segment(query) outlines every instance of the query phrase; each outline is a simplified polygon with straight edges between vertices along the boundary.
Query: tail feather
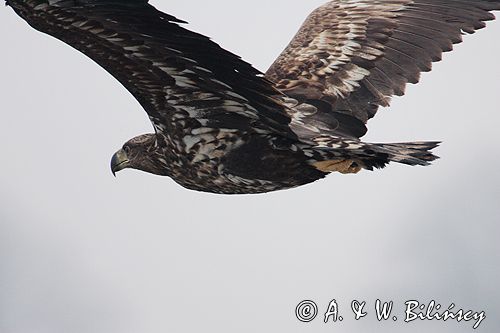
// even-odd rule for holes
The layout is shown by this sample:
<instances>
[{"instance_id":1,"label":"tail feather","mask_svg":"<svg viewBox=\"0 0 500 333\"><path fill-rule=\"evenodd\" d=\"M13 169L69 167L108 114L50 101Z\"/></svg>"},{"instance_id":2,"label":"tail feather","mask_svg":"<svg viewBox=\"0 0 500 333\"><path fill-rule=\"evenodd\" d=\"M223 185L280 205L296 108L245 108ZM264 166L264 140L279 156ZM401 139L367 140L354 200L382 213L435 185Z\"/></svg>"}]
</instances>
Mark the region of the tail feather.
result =
<instances>
[{"instance_id":1,"label":"tail feather","mask_svg":"<svg viewBox=\"0 0 500 333\"><path fill-rule=\"evenodd\" d=\"M382 144L366 143L358 141L340 140L337 138L330 138L323 137L316 139L317 146L314 147L314 152L315 166L321 170L329 172L333 171L337 171L350 173L353 169L356 172L362 168L370 170L377 168L383 168L391 162L399 163L413 166L417 165L426 166L440 157L433 154L432 150L440 145L440 142L422 142L394 143Z\"/></svg>"},{"instance_id":2,"label":"tail feather","mask_svg":"<svg viewBox=\"0 0 500 333\"><path fill-rule=\"evenodd\" d=\"M440 157L433 154L432 150L440 145L442 142L411 142L409 143L375 144L376 151L383 154L387 154L387 162L396 162L413 166L417 165L426 166Z\"/></svg>"}]
</instances>

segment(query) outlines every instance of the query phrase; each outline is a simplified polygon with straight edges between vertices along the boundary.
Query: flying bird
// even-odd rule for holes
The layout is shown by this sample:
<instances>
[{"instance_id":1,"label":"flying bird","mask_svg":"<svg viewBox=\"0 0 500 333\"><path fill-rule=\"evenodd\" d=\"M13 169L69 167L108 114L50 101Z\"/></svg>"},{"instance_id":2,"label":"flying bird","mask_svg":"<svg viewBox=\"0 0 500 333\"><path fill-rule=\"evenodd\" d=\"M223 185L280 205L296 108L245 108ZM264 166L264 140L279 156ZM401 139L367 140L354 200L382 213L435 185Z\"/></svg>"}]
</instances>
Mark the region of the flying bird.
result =
<instances>
[{"instance_id":1,"label":"flying bird","mask_svg":"<svg viewBox=\"0 0 500 333\"><path fill-rule=\"evenodd\" d=\"M32 27L57 38L85 54L111 74L138 100L152 122L154 133L140 135L130 140L112 157L111 166L113 174L127 167L169 177L186 188L206 192L231 194L260 193L295 187L320 179L333 172L350 173L384 167L391 162L413 165L427 165L438 157L431 152L440 142L420 142L377 144L360 141L367 131L366 123L376 114L379 107L388 107L392 96L404 95L406 83L418 83L421 72L430 71L433 62L441 60L442 53L452 50L453 44L460 43L463 35L485 27L485 22L495 18L491 11L500 9L500 0L333 0L316 9L306 20L295 37L265 74L204 36L186 29L182 20L157 10L145 0L5 0L7 4Z\"/></svg>"}]
</instances>

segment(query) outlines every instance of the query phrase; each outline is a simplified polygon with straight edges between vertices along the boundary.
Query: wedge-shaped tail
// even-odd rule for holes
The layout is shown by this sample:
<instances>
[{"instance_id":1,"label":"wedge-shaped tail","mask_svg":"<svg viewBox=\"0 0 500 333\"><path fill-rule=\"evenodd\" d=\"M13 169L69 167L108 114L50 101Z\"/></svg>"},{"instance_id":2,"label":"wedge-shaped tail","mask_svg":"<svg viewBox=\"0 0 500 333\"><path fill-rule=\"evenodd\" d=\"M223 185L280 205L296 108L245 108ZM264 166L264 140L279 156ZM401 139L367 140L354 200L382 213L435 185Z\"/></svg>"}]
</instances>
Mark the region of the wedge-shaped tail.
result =
<instances>
[{"instance_id":1,"label":"wedge-shaped tail","mask_svg":"<svg viewBox=\"0 0 500 333\"><path fill-rule=\"evenodd\" d=\"M372 143L366 143L358 141L341 141L331 138L329 143L325 137L317 139L319 145L314 148L314 157L315 161L313 165L320 170L326 172L356 173L363 169L372 170L376 168L383 168L391 162L395 162L413 166L418 165L425 166L439 158L431 152L433 149L439 146L440 142L421 142L399 143L380 144Z\"/></svg>"},{"instance_id":2,"label":"wedge-shaped tail","mask_svg":"<svg viewBox=\"0 0 500 333\"><path fill-rule=\"evenodd\" d=\"M440 142L413 142L409 143L376 144L374 143L376 156L385 157L385 159L382 159L383 165L378 164L374 164L371 166L378 168L383 167L390 162L395 162L413 166L416 165L426 166L439 157L435 156L432 152L433 149L439 146Z\"/></svg>"}]
</instances>

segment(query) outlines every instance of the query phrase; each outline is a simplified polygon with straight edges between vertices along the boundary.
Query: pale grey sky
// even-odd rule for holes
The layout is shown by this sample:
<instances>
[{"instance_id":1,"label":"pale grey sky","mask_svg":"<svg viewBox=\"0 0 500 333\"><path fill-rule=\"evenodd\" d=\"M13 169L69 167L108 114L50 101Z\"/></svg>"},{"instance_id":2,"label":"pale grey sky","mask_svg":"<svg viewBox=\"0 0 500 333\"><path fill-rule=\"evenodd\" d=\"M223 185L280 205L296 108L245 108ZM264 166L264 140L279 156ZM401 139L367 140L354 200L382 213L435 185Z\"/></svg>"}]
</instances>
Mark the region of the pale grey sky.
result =
<instances>
[{"instance_id":1,"label":"pale grey sky","mask_svg":"<svg viewBox=\"0 0 500 333\"><path fill-rule=\"evenodd\" d=\"M396 314L402 318L404 300L417 299L427 303L434 298L446 307L453 302L463 308L486 312L487 317L478 331L491 332L500 330L500 245L498 241L500 214L500 161L498 139L500 68L498 63L500 22L494 22L461 44L415 86L410 86L406 97L395 99L391 109L383 109L371 123L367 141L443 140L443 146L436 151L443 158L427 168L392 165L385 170L353 176L332 175L325 180L293 190L254 196L219 196L187 191L168 179L128 170L113 178L108 168L111 156L127 139L152 130L146 115L132 96L101 68L72 48L31 28L9 8L0 8L0 149L2 153L0 180L0 333L59 333L256 332L471 332L472 323L441 322L377 323L372 308L376 299L395 300ZM152 1L158 8L190 22L190 28L207 35L264 71L289 41L309 12L325 1L213 1ZM320 318L307 325L294 318L294 307L303 299L315 299L323 312L332 297L338 299L345 322L325 325ZM353 299L368 301L369 319L354 322L348 307Z\"/></svg>"}]
</instances>

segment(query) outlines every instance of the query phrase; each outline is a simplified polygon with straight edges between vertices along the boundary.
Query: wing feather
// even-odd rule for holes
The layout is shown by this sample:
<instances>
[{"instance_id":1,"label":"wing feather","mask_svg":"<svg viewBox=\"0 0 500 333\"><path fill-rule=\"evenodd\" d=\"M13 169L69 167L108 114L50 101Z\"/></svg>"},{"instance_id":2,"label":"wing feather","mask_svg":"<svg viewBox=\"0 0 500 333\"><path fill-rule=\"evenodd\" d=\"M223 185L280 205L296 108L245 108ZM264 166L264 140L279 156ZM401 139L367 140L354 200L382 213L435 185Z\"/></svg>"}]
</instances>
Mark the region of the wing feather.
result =
<instances>
[{"instance_id":1,"label":"wing feather","mask_svg":"<svg viewBox=\"0 0 500 333\"><path fill-rule=\"evenodd\" d=\"M280 94L261 73L235 55L225 50L205 36L190 31L180 26L183 21L157 10L145 0L6 0L8 4L33 27L59 39L89 56L122 83L133 95L147 112L156 130L166 132L183 131L193 127L206 126L241 129L244 122L249 130L255 125L264 130L290 136L294 135L289 128L290 118L283 103L277 98Z\"/></svg>"},{"instance_id":2,"label":"wing feather","mask_svg":"<svg viewBox=\"0 0 500 333\"><path fill-rule=\"evenodd\" d=\"M464 33L473 33L477 30L485 27L485 21L493 20L495 16L489 11L500 10L500 0L334 0L320 7L310 15L290 44L267 71L266 76L282 91L301 102L317 99L329 102L332 106L332 111L341 112L352 115L365 122L375 115L379 106L388 106L392 95L404 96L406 83L419 83L420 73L432 70L432 63L441 60L443 52L451 51L454 44L460 43Z\"/></svg>"}]
</instances>

